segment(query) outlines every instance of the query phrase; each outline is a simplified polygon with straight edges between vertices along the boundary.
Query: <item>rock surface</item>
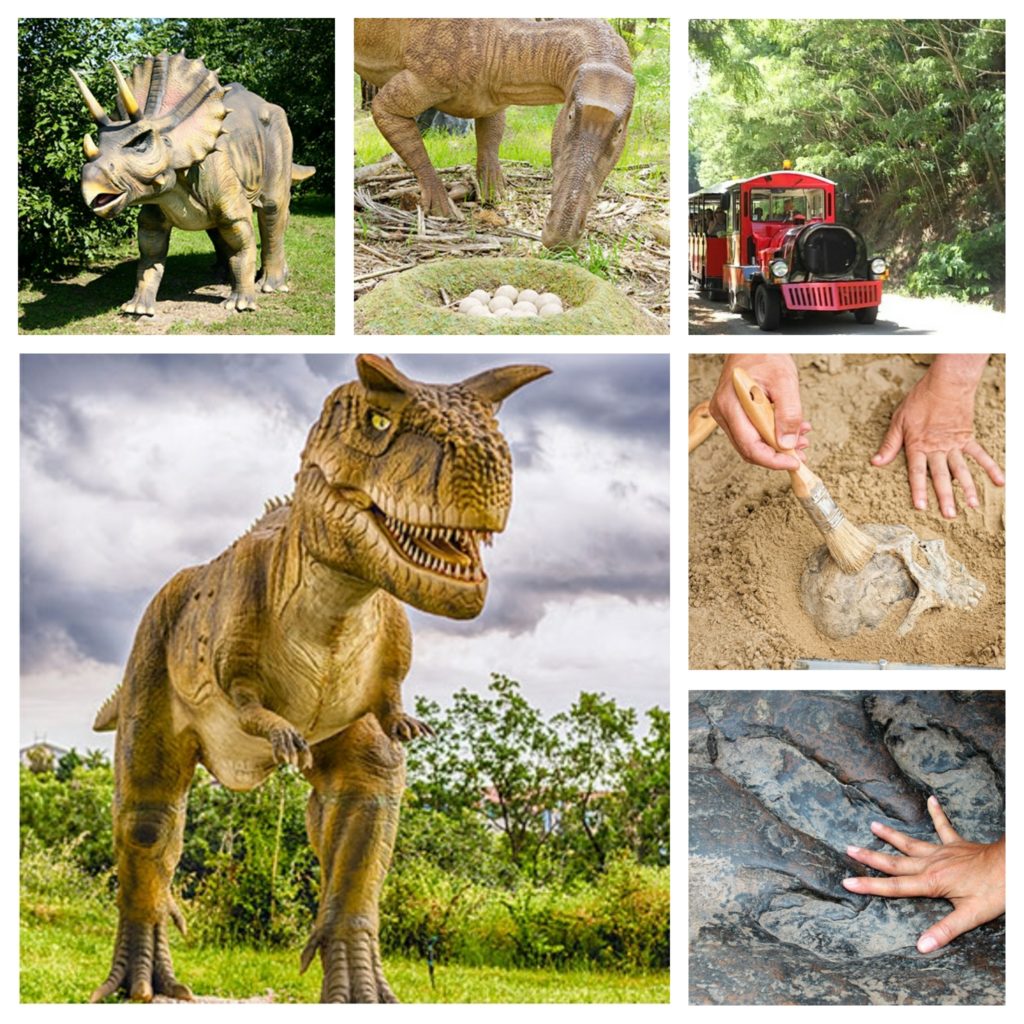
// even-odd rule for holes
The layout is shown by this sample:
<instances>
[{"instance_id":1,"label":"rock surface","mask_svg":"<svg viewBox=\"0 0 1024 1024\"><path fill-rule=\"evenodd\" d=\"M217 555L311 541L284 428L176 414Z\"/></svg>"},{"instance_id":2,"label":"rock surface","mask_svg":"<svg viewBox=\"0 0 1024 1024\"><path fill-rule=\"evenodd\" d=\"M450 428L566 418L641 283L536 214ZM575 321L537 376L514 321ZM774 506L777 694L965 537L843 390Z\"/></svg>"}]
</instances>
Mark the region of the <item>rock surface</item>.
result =
<instances>
[{"instance_id":1,"label":"rock surface","mask_svg":"<svg viewBox=\"0 0 1024 1024\"><path fill-rule=\"evenodd\" d=\"M1005 756L1003 692L695 691L691 693L689 758L690 770L690 1002L697 1004L1001 1004L1005 997L1005 934L1003 917L957 939L949 946L925 957L916 951L917 936L951 909L943 900L891 900L853 895L842 888L841 878L870 871L844 855L847 844L889 849L869 831L870 821L879 820L925 841L937 842L924 801L935 792L959 834L974 841L993 841L1003 833Z\"/></svg>"}]
</instances>

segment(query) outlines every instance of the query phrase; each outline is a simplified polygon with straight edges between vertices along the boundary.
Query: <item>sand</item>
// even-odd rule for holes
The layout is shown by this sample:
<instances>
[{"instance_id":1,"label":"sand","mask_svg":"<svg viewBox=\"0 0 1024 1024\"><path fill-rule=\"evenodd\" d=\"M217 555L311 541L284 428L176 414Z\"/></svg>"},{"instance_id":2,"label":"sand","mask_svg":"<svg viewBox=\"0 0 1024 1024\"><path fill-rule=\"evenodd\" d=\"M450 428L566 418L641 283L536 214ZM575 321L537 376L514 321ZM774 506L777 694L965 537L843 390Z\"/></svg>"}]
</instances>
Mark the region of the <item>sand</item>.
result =
<instances>
[{"instance_id":1,"label":"sand","mask_svg":"<svg viewBox=\"0 0 1024 1024\"><path fill-rule=\"evenodd\" d=\"M867 630L847 640L832 640L818 633L799 600L799 580L808 556L822 538L791 494L788 475L744 463L720 429L690 455L689 554L690 668L789 668L800 658L997 667L1004 667L1005 622L1004 490L993 485L979 465L968 459L981 507L967 511L957 484L958 516L950 522L941 517L929 484L929 510L912 509L903 452L888 467L876 468L868 463L884 436L893 412L909 388L923 375L932 357L913 355L797 356L804 413L813 425L808 461L853 523L906 524L922 539L942 538L949 553L987 586L985 596L973 611L945 609L926 612L908 637L896 635L909 602L901 602L877 630ZM991 357L975 400L975 436L1001 466L1005 466L1005 362L1002 356ZM722 355L690 356L689 406L711 397L722 367Z\"/></svg>"}]
</instances>

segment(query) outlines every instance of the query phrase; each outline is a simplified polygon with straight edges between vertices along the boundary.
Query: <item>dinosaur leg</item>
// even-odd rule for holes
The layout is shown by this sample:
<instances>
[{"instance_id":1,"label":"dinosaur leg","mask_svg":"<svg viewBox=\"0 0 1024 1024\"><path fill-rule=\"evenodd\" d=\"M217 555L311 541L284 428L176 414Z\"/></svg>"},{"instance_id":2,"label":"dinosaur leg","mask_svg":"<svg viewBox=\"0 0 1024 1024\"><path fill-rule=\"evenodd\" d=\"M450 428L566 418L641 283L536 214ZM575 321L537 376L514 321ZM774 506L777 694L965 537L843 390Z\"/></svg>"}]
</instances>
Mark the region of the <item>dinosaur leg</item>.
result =
<instances>
[{"instance_id":1,"label":"dinosaur leg","mask_svg":"<svg viewBox=\"0 0 1024 1024\"><path fill-rule=\"evenodd\" d=\"M187 793L197 758L196 741L173 731L165 684L146 688L145 698L134 703L134 708L119 715L115 762L114 832L117 865L119 921L112 966L106 981L92 993L91 1001L96 1002L125 987L131 999L149 1002L157 992L181 999L191 999L190 989L175 978L168 943L168 920L172 921L184 932L184 923L171 895L170 882L181 853Z\"/></svg>"},{"instance_id":2,"label":"dinosaur leg","mask_svg":"<svg viewBox=\"0 0 1024 1024\"><path fill-rule=\"evenodd\" d=\"M210 229L206 232L214 245L216 256L216 278L218 283L230 283L230 261L231 252L217 229Z\"/></svg>"},{"instance_id":3,"label":"dinosaur leg","mask_svg":"<svg viewBox=\"0 0 1024 1024\"><path fill-rule=\"evenodd\" d=\"M475 122L475 130L477 146L477 178L481 193L481 200L486 203L490 203L504 196L506 184L501 168L498 156L500 144L505 126L505 110L488 117L477 118Z\"/></svg>"},{"instance_id":4,"label":"dinosaur leg","mask_svg":"<svg viewBox=\"0 0 1024 1024\"><path fill-rule=\"evenodd\" d=\"M378 92L372 101L372 112L375 123L390 145L417 177L421 190L421 205L427 215L463 220L461 214L450 200L442 182L430 161L414 119L419 113L446 98L424 86L414 74L405 70L391 78Z\"/></svg>"},{"instance_id":5,"label":"dinosaur leg","mask_svg":"<svg viewBox=\"0 0 1024 1024\"><path fill-rule=\"evenodd\" d=\"M288 204L282 206L274 204L261 206L257 211L261 246L262 266L260 276L259 290L263 292L288 292L289 271L285 260L284 237L289 217Z\"/></svg>"},{"instance_id":6,"label":"dinosaur leg","mask_svg":"<svg viewBox=\"0 0 1024 1024\"><path fill-rule=\"evenodd\" d=\"M362 717L337 736L313 748L314 765L306 774L313 786L307 811L307 830L321 866L321 899L316 924L300 960L304 972L319 948L323 971L321 1002L397 1002L383 975L378 936L378 904L381 887L389 864L397 830L400 800L405 778L404 754L398 742L386 738L372 713Z\"/></svg>"},{"instance_id":7,"label":"dinosaur leg","mask_svg":"<svg viewBox=\"0 0 1024 1024\"><path fill-rule=\"evenodd\" d=\"M132 299L120 306L121 310L129 314L154 316L156 312L156 297L164 271L172 224L166 219L158 206L146 204L140 211L138 219L138 241L140 257L137 267L136 291Z\"/></svg>"},{"instance_id":8,"label":"dinosaur leg","mask_svg":"<svg viewBox=\"0 0 1024 1024\"><path fill-rule=\"evenodd\" d=\"M256 262L256 247L255 234L252 223L251 210L247 210L246 214L219 226L218 229L229 253L229 265L232 292L222 305L239 312L256 310L255 280Z\"/></svg>"}]
</instances>

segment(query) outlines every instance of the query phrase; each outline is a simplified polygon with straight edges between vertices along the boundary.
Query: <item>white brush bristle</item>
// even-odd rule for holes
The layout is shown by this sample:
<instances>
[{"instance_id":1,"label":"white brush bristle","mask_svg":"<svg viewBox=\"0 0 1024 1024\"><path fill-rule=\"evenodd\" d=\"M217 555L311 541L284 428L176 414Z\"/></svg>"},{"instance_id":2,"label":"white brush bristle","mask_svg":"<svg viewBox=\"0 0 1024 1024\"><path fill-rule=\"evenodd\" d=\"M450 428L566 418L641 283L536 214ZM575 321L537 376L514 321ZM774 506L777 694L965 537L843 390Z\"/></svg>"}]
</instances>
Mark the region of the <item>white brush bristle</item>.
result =
<instances>
[{"instance_id":1,"label":"white brush bristle","mask_svg":"<svg viewBox=\"0 0 1024 1024\"><path fill-rule=\"evenodd\" d=\"M846 518L832 531L825 538L830 555L844 573L849 575L858 573L868 564L877 547L877 542L858 528Z\"/></svg>"}]
</instances>

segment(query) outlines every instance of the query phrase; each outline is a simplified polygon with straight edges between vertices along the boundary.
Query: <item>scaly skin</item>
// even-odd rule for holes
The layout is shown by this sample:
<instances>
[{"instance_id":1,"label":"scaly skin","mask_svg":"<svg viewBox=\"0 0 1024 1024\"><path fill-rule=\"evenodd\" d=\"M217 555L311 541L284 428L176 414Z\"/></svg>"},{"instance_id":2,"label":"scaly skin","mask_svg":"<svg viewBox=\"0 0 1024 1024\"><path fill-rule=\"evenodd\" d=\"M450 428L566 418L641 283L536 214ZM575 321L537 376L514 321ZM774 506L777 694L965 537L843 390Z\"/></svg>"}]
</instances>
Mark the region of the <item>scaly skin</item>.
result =
<instances>
[{"instance_id":1,"label":"scaly skin","mask_svg":"<svg viewBox=\"0 0 1024 1024\"><path fill-rule=\"evenodd\" d=\"M315 169L292 163L292 137L284 111L236 83L223 87L201 61L164 53L140 63L118 90L119 121L111 119L76 75L76 80L98 128L97 142L88 135L84 144L87 160L82 172L82 190L85 203L105 220L132 206L140 206L138 237L140 254L135 295L120 308L131 315L153 316L172 229L206 230L214 243L219 271L231 285L231 293L222 305L240 312L256 310L256 237L252 227L252 210L257 208L262 250L261 292L288 291L288 271L284 256L284 240L292 183L310 177Z\"/></svg>"},{"instance_id":2,"label":"scaly skin","mask_svg":"<svg viewBox=\"0 0 1024 1024\"><path fill-rule=\"evenodd\" d=\"M390 145L417 176L423 209L428 215L462 219L428 157L414 118L431 106L453 116L476 119L477 177L482 199L488 203L500 198L506 188L498 157L507 106L564 103L553 130L551 147L553 175L552 205L541 236L544 246L554 249L574 246L582 235L588 210L622 152L636 88L627 46L606 21L599 19L558 19L541 22L525 19L387 19L355 19L355 68L362 77L380 88L372 102L373 119Z\"/></svg>"},{"instance_id":3,"label":"scaly skin","mask_svg":"<svg viewBox=\"0 0 1024 1024\"><path fill-rule=\"evenodd\" d=\"M147 1001L159 992L190 999L189 989L175 979L166 937L169 919L181 923L169 889L181 848L187 792L196 763L202 763L226 786L243 791L261 783L280 763L298 766L312 786L306 826L321 867L321 906L301 963L304 971L319 950L324 972L322 1001L395 1002L382 972L378 938L378 900L393 847L404 780L403 743L431 731L402 710L400 687L411 662L411 635L401 602L453 618L479 615L488 587L477 547L505 525L511 498L511 456L494 417L502 399L548 371L540 366L514 366L490 370L455 385L426 385L407 379L388 360L360 355L357 380L330 394L304 448L293 499L272 505L250 530L212 562L180 571L155 597L142 618L122 685L98 712L95 729L117 728L114 807L119 923L111 973L93 995L94 1002L124 987L132 999Z\"/></svg>"}]
</instances>

